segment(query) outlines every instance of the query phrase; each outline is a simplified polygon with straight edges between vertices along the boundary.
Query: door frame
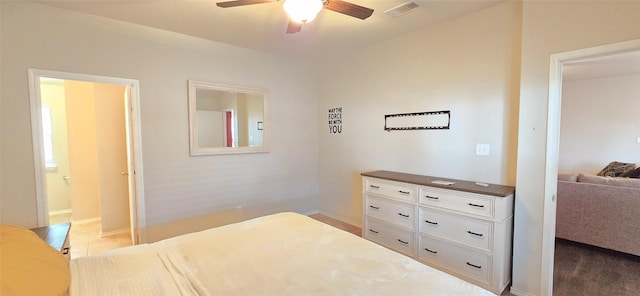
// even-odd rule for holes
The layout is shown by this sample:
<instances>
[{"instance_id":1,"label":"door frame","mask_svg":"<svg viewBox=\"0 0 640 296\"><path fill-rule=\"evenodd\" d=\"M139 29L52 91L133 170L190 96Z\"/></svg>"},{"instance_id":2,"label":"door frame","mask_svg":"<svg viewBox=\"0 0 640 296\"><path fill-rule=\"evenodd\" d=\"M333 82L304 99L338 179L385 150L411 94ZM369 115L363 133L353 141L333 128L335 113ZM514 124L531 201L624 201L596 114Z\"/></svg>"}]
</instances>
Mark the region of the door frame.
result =
<instances>
[{"instance_id":1,"label":"door frame","mask_svg":"<svg viewBox=\"0 0 640 296\"><path fill-rule=\"evenodd\" d=\"M235 114L233 109L224 109L222 110L223 114L223 121L224 129L223 142L225 147L237 147L236 142L235 128L234 124L235 120ZM229 146L229 135L231 135L231 146ZM229 121L228 114L231 114L231 117Z\"/></svg>"},{"instance_id":2,"label":"door frame","mask_svg":"<svg viewBox=\"0 0 640 296\"><path fill-rule=\"evenodd\" d=\"M552 295L553 289L553 274L555 243L557 179L559 159L560 126L561 114L562 80L562 72L563 64L610 55L640 50L640 38L611 44L565 52L552 54L550 58L549 93L548 98L546 147L545 170L545 194L543 212L543 223L541 265L541 289L542 295Z\"/></svg>"},{"instance_id":3,"label":"door frame","mask_svg":"<svg viewBox=\"0 0 640 296\"><path fill-rule=\"evenodd\" d=\"M131 243L135 245L146 241L146 230L144 202L144 192L142 164L141 135L140 108L139 81L131 79L85 74L28 68L28 74L33 148L38 226L49 226L48 207L44 161L44 154L41 112L41 101L40 78L45 77L50 78L122 85L130 89L131 108L130 112L131 120L127 129L133 133L129 143L127 143L127 148L134 157L131 164L134 174L134 194L129 196L130 202L130 216L136 218L129 222L133 237L137 239Z\"/></svg>"}]
</instances>

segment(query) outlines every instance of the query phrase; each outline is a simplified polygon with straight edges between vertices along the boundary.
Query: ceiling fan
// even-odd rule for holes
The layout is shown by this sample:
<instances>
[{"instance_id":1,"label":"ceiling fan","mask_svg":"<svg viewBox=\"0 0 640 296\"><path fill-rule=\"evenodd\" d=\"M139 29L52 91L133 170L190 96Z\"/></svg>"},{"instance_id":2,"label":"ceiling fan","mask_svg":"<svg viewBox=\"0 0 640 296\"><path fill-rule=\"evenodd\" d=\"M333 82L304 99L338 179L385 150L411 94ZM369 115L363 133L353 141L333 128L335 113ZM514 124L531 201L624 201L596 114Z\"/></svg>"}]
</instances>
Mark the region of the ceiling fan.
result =
<instances>
[{"instance_id":1,"label":"ceiling fan","mask_svg":"<svg viewBox=\"0 0 640 296\"><path fill-rule=\"evenodd\" d=\"M315 17L323 8L364 20L372 15L374 10L369 8L350 3L345 1L337 0L285 0L283 6L290 19L287 28L286 33L296 33L301 31L303 25L312 21ZM218 7L226 8L265 3L276 2L281 0L237 0L216 3Z\"/></svg>"}]
</instances>

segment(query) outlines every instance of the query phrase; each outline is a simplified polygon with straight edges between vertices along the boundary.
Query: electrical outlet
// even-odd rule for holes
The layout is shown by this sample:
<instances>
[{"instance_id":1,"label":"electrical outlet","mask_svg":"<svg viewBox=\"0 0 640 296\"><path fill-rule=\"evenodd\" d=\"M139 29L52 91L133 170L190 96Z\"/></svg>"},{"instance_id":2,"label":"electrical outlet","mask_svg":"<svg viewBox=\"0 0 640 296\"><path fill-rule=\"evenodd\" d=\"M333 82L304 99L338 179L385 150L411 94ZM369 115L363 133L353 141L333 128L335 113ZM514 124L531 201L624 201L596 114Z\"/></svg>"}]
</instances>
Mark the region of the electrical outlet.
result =
<instances>
[{"instance_id":1,"label":"electrical outlet","mask_svg":"<svg viewBox=\"0 0 640 296\"><path fill-rule=\"evenodd\" d=\"M490 145L488 144L477 144L476 147L476 155L479 155L486 156L490 155Z\"/></svg>"}]
</instances>

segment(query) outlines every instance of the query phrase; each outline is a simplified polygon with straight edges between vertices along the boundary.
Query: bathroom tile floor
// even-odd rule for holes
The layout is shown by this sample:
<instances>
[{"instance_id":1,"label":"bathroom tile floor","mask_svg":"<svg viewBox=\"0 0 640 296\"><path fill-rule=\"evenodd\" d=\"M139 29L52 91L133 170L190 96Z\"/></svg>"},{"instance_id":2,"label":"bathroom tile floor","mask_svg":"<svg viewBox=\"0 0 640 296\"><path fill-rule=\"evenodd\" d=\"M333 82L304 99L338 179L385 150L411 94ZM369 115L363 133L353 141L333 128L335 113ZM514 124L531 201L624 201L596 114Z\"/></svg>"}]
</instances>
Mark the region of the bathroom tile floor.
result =
<instances>
[{"instance_id":1,"label":"bathroom tile floor","mask_svg":"<svg viewBox=\"0 0 640 296\"><path fill-rule=\"evenodd\" d=\"M71 259L97 254L107 251L132 245L130 234L128 232L104 237L100 237L101 225L100 221L78 224L72 223L69 235L70 245Z\"/></svg>"}]
</instances>

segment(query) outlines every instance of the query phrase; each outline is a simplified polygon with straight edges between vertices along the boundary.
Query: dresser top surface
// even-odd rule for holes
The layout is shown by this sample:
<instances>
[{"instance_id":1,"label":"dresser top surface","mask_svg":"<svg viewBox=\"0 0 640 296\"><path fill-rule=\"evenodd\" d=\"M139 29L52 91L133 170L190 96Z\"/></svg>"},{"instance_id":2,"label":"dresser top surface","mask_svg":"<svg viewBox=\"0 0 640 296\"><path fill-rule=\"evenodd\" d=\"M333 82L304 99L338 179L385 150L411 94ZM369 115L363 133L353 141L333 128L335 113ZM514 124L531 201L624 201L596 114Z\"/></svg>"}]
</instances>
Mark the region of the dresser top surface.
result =
<instances>
[{"instance_id":1,"label":"dresser top surface","mask_svg":"<svg viewBox=\"0 0 640 296\"><path fill-rule=\"evenodd\" d=\"M39 237L45 241L51 246L60 252L63 249L66 238L67 239L69 231L71 226L70 223L63 223L61 224L56 224L48 226L33 228L31 230L36 233Z\"/></svg>"},{"instance_id":2,"label":"dresser top surface","mask_svg":"<svg viewBox=\"0 0 640 296\"><path fill-rule=\"evenodd\" d=\"M515 187L495 184L488 184L488 186L481 186L472 181L460 180L456 179L428 176L404 173L380 170L379 171L365 172L360 174L363 176L389 180L425 186L448 189L500 197L505 197L515 193ZM439 181L452 182L455 184L448 185L433 183L433 181Z\"/></svg>"}]
</instances>

